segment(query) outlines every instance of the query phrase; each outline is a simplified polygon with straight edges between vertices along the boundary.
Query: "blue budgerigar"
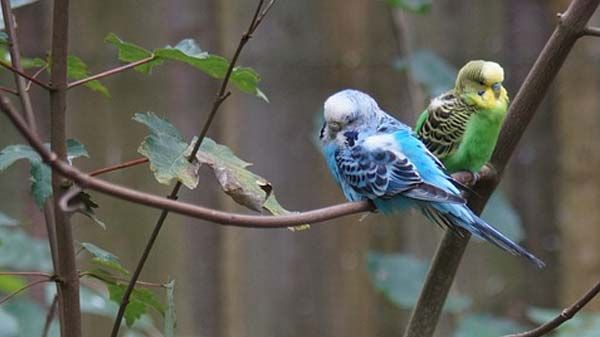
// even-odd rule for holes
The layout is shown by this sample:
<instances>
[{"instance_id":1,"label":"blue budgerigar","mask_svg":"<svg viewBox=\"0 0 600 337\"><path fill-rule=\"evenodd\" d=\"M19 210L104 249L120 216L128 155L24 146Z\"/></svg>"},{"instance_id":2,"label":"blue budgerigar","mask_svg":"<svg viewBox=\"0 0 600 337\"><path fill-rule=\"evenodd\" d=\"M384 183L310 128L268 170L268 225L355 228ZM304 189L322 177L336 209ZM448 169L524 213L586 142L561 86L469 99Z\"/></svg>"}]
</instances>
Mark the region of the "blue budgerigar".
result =
<instances>
[{"instance_id":1,"label":"blue budgerigar","mask_svg":"<svg viewBox=\"0 0 600 337\"><path fill-rule=\"evenodd\" d=\"M386 214L411 208L417 208L429 219L440 226L455 230L459 228L465 229L477 237L488 241L513 254L523 256L540 268L544 266L543 262L512 241L473 213L467 206L460 194L460 184L447 174L443 164L429 151L408 126L400 122L380 109L375 100L365 93L355 90L344 90L329 97L324 104L324 114L325 122L320 132L321 144L328 166L347 199L351 201L371 200L380 212Z\"/></svg>"}]
</instances>

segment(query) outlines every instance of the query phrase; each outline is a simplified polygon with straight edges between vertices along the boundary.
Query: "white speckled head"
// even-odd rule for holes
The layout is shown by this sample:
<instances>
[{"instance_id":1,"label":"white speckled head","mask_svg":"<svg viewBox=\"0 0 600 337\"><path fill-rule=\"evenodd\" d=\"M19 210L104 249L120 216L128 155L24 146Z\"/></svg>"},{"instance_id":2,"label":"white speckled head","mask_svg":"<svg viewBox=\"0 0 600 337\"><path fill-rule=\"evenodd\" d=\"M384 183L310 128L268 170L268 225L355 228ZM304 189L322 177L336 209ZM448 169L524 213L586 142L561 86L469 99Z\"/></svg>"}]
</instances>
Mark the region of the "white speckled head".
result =
<instances>
[{"instance_id":1,"label":"white speckled head","mask_svg":"<svg viewBox=\"0 0 600 337\"><path fill-rule=\"evenodd\" d=\"M345 121L350 118L353 114L357 113L358 107L354 100L351 99L349 93L346 91L341 91L327 98L324 104L324 115L325 121L330 122L335 122L340 123Z\"/></svg>"}]
</instances>

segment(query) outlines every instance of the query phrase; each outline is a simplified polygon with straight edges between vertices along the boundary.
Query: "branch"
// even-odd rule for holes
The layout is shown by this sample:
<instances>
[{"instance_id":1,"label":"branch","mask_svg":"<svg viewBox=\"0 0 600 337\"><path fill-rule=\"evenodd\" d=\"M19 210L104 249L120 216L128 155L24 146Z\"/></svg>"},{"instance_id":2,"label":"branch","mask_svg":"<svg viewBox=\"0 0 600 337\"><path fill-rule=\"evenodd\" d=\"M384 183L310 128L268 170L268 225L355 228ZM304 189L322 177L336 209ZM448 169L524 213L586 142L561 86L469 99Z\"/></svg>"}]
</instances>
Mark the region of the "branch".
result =
<instances>
[{"instance_id":1,"label":"branch","mask_svg":"<svg viewBox=\"0 0 600 337\"><path fill-rule=\"evenodd\" d=\"M583 31L581 35L582 36L591 36L600 37L600 27L586 27Z\"/></svg>"},{"instance_id":2,"label":"branch","mask_svg":"<svg viewBox=\"0 0 600 337\"><path fill-rule=\"evenodd\" d=\"M38 79L37 78L42 72L48 68L48 64L46 64L35 72L32 76L32 78ZM25 89L27 91L29 91L32 84L32 83L31 79L27 84L27 85Z\"/></svg>"},{"instance_id":3,"label":"branch","mask_svg":"<svg viewBox=\"0 0 600 337\"><path fill-rule=\"evenodd\" d=\"M96 176L121 169L130 167L145 163L149 161L148 158L142 157L143 158L139 158L122 163L103 168L92 171L88 173L91 176Z\"/></svg>"},{"instance_id":4,"label":"branch","mask_svg":"<svg viewBox=\"0 0 600 337\"><path fill-rule=\"evenodd\" d=\"M600 282L598 282L573 304L569 307L564 309L560 314L553 319L532 330L520 333L503 336L506 337L538 337L543 336L551 332L562 324L569 320L595 297L600 291Z\"/></svg>"},{"instance_id":5,"label":"branch","mask_svg":"<svg viewBox=\"0 0 600 337\"><path fill-rule=\"evenodd\" d=\"M0 276L32 276L49 278L53 277L53 275L48 273L42 272L33 271L31 272L28 271L26 272L8 271L6 272L0 272Z\"/></svg>"},{"instance_id":6,"label":"branch","mask_svg":"<svg viewBox=\"0 0 600 337\"><path fill-rule=\"evenodd\" d=\"M44 326L41 337L47 337L49 332L50 327L55 315L56 310L58 303L58 294L55 294L55 295L51 304L48 310Z\"/></svg>"},{"instance_id":7,"label":"branch","mask_svg":"<svg viewBox=\"0 0 600 337\"><path fill-rule=\"evenodd\" d=\"M24 78L49 91L53 89L47 84L40 81L34 77L28 74L24 71L21 71L15 68L11 65L3 60L0 60L0 66L1 66L9 70L14 73L15 73Z\"/></svg>"},{"instance_id":8,"label":"branch","mask_svg":"<svg viewBox=\"0 0 600 337\"><path fill-rule=\"evenodd\" d=\"M239 214L221 211L174 200L147 193L142 192L87 175L63 160L59 160L56 154L46 149L40 139L28 129L26 124L16 112L9 100L5 97L0 95L0 108L7 116L29 143L40 155L45 163L64 176L83 188L89 189L135 203L166 210L183 215L224 225L251 228L284 228L309 223L313 224L352 214L374 210L373 206L367 201L357 202L350 202L322 208L309 211L276 216L260 216Z\"/></svg>"},{"instance_id":9,"label":"branch","mask_svg":"<svg viewBox=\"0 0 600 337\"><path fill-rule=\"evenodd\" d=\"M511 105L490 163L498 172L496 179L482 181L476 185L474 191L479 197L469 197L469 205L475 213L480 214L490 196L499 182L503 171L516 147L519 141L545 95L549 87L578 38L582 36L582 32L600 2L600 0L574 0L564 15L562 15L556 28L530 71ZM466 235L462 238L457 236L451 231L447 231L434 257L424 285L404 335L406 337L431 337L434 332L449 290L469 240L470 235Z\"/></svg>"},{"instance_id":10,"label":"branch","mask_svg":"<svg viewBox=\"0 0 600 337\"><path fill-rule=\"evenodd\" d=\"M86 78L69 83L67 87L69 89L82 85L86 83L116 74L124 71L150 62L156 59L156 56L152 55L152 56L130 63L111 69L95 75L90 76Z\"/></svg>"},{"instance_id":11,"label":"branch","mask_svg":"<svg viewBox=\"0 0 600 337\"><path fill-rule=\"evenodd\" d=\"M73 234L70 221L70 215L60 208L60 200L65 192L63 188L64 180L57 170L52 169L52 187L56 238L57 264L56 273L61 280L58 284L57 291L59 297L58 304L61 333L61 337L82 337L81 322L81 312L79 294L79 279L76 266ZM56 158L64 161L67 157L66 138L67 78L68 39L69 17L69 0L54 0L52 15L52 41L51 48L52 62L51 67L50 116L51 148Z\"/></svg>"},{"instance_id":12,"label":"branch","mask_svg":"<svg viewBox=\"0 0 600 337\"><path fill-rule=\"evenodd\" d=\"M16 34L15 22L11 6L9 0L0 0L0 4L2 8L3 19L4 19L6 31L8 35L8 47L13 68L23 73L23 68L21 64L20 48ZM15 80L19 96L25 115L26 120L33 132L37 132L37 128L34 114L30 98L26 91L26 84L24 78L15 73Z\"/></svg>"},{"instance_id":13,"label":"branch","mask_svg":"<svg viewBox=\"0 0 600 337\"><path fill-rule=\"evenodd\" d=\"M231 92L226 92L231 75L243 48L250 38L252 34L273 5L275 0L271 1L263 12L260 13L265 0L259 0L256 10L248 29L242 36L239 42L238 46L230 63L207 119L195 143L188 159L190 162L194 161L196 156L218 110L221 105L229 96ZM168 210L163 210L160 215L150 236L126 290L122 298L114 325L111 333L111 337L117 337L126 308L129 302L129 299L157 237L169 212ZM182 185L178 180L167 199L176 200Z\"/></svg>"},{"instance_id":14,"label":"branch","mask_svg":"<svg viewBox=\"0 0 600 337\"><path fill-rule=\"evenodd\" d=\"M20 288L8 295L0 299L0 304L2 304L11 299L15 296L24 291L32 287L41 283L49 282L54 281L54 278L43 278L45 279L41 279L34 281L33 281Z\"/></svg>"},{"instance_id":15,"label":"branch","mask_svg":"<svg viewBox=\"0 0 600 337\"><path fill-rule=\"evenodd\" d=\"M19 94L15 89L4 87L0 87L0 91L3 92L11 94L18 96L19 96Z\"/></svg>"},{"instance_id":16,"label":"branch","mask_svg":"<svg viewBox=\"0 0 600 337\"><path fill-rule=\"evenodd\" d=\"M107 282L129 282L129 280L107 275L102 275L89 271L85 271L78 274L82 277L88 276ZM137 281L136 286L151 288L164 288L165 286L164 284L149 282L141 281Z\"/></svg>"}]
</instances>

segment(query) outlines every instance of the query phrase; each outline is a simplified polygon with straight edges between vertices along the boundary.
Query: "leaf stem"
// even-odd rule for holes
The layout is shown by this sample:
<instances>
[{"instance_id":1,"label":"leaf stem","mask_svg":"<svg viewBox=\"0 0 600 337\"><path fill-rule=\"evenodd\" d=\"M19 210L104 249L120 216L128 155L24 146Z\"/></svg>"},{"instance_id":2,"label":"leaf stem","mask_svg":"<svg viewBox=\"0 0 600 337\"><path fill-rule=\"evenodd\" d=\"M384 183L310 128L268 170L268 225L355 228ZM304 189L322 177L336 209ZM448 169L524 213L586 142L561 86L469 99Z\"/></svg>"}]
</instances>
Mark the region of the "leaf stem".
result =
<instances>
[{"instance_id":1,"label":"leaf stem","mask_svg":"<svg viewBox=\"0 0 600 337\"><path fill-rule=\"evenodd\" d=\"M152 56L130 63L111 69L110 69L98 74L90 76L86 78L69 83L67 87L69 89L85 84L89 82L113 75L124 71L150 62L156 59L156 56L152 55Z\"/></svg>"},{"instance_id":2,"label":"leaf stem","mask_svg":"<svg viewBox=\"0 0 600 337\"><path fill-rule=\"evenodd\" d=\"M139 158L122 163L95 170L88 173L91 176L96 176L111 172L122 169L135 166L141 164L145 163L149 161L148 158L142 157L140 158Z\"/></svg>"},{"instance_id":3,"label":"leaf stem","mask_svg":"<svg viewBox=\"0 0 600 337\"><path fill-rule=\"evenodd\" d=\"M41 283L50 282L55 280L52 278L43 278L45 279L41 279L34 281L33 281L20 288L8 295L0 299L0 305L11 299L20 293L32 287Z\"/></svg>"},{"instance_id":4,"label":"leaf stem","mask_svg":"<svg viewBox=\"0 0 600 337\"><path fill-rule=\"evenodd\" d=\"M53 90L52 89L49 85L40 81L39 80L23 71L18 70L8 63L2 60L0 60L0 66L4 67L12 72L17 74L24 78L49 91Z\"/></svg>"}]
</instances>

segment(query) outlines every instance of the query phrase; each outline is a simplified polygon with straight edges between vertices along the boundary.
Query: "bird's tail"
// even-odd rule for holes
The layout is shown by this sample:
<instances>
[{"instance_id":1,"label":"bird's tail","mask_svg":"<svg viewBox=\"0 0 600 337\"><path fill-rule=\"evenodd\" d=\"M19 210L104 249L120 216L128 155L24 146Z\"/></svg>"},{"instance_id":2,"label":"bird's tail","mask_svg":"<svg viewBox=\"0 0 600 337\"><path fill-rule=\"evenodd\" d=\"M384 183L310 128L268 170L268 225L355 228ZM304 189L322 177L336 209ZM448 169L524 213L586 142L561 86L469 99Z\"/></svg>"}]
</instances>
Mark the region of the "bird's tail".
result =
<instances>
[{"instance_id":1,"label":"bird's tail","mask_svg":"<svg viewBox=\"0 0 600 337\"><path fill-rule=\"evenodd\" d=\"M461 205L460 214L456 215L451 212L443 211L430 207L422 207L423 213L431 220L440 225L449 227L451 229L458 227L464 228L474 235L489 242L506 251L514 255L523 256L539 268L543 268L546 264L535 256L508 238L476 215L465 205Z\"/></svg>"}]
</instances>

